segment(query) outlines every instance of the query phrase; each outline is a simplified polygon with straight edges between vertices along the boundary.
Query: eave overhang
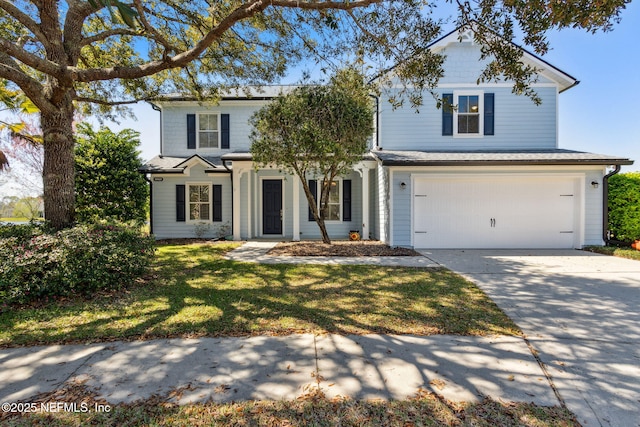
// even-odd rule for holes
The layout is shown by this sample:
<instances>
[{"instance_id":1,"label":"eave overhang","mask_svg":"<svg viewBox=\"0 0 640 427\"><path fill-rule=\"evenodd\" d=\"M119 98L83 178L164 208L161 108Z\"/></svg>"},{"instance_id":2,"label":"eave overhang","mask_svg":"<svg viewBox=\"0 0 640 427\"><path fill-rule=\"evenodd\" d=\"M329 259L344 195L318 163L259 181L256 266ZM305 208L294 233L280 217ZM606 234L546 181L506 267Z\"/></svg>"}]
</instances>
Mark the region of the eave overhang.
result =
<instances>
[{"instance_id":1,"label":"eave overhang","mask_svg":"<svg viewBox=\"0 0 640 427\"><path fill-rule=\"evenodd\" d=\"M631 165L635 163L630 159L612 156L566 150L520 151L435 151L430 152L408 151L385 151L372 152L381 162L383 166L540 166L544 165L557 166L596 165L606 166L623 165Z\"/></svg>"}]
</instances>

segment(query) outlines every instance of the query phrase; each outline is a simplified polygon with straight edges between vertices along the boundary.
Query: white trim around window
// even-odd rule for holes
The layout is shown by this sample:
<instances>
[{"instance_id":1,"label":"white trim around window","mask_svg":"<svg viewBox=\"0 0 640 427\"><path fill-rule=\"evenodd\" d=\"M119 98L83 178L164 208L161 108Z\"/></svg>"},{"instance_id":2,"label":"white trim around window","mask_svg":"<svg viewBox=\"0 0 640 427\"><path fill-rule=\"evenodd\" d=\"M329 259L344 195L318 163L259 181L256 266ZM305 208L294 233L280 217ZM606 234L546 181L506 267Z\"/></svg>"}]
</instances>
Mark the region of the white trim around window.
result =
<instances>
[{"instance_id":1,"label":"white trim around window","mask_svg":"<svg viewBox=\"0 0 640 427\"><path fill-rule=\"evenodd\" d=\"M331 196L328 202L329 210L328 214L331 215L331 206L337 206L339 218L335 219L325 218L325 223L337 223L342 222L344 217L343 206L343 178L339 177L335 177L333 181L337 184L338 194L338 201L331 202ZM324 181L320 179L316 180L317 190L317 197L318 211L320 208L320 198L322 187Z\"/></svg>"},{"instance_id":2,"label":"white trim around window","mask_svg":"<svg viewBox=\"0 0 640 427\"><path fill-rule=\"evenodd\" d=\"M212 184L207 182L187 182L185 185L186 223L213 222L213 191Z\"/></svg>"},{"instance_id":3,"label":"white trim around window","mask_svg":"<svg viewBox=\"0 0 640 427\"><path fill-rule=\"evenodd\" d=\"M453 103L456 107L453 112L453 138L480 138L484 136L484 92L476 90L459 90L453 92ZM466 119L467 130L459 129L460 121ZM477 116L477 124L474 122ZM474 131L469 132L469 128Z\"/></svg>"},{"instance_id":4,"label":"white trim around window","mask_svg":"<svg viewBox=\"0 0 640 427\"><path fill-rule=\"evenodd\" d=\"M221 144L221 113L216 111L201 111L196 113L196 147L200 150L220 150ZM207 116L206 120L200 116ZM201 140L201 136L206 136L206 137ZM215 115L215 118L210 117Z\"/></svg>"}]
</instances>

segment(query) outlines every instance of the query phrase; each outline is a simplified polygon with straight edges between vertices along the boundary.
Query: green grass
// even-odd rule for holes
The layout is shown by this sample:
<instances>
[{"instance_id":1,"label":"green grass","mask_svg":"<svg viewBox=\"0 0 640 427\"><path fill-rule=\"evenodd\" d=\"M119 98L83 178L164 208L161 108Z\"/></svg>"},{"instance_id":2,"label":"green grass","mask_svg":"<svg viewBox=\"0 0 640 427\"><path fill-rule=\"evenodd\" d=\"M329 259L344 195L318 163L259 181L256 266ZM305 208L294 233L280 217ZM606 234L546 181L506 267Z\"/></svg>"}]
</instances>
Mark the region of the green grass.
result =
<instances>
[{"instance_id":1,"label":"green grass","mask_svg":"<svg viewBox=\"0 0 640 427\"><path fill-rule=\"evenodd\" d=\"M305 426L387 426L391 427L422 426L483 426L580 427L574 415L567 410L557 407L543 407L528 403L505 403L488 399L476 404L454 403L430 393L422 393L414 398L402 401L355 401L347 399L328 399L314 396L293 401L254 401L229 404L193 404L182 406L158 402L153 399L128 405L110 405L110 412L94 412L94 400L84 399L92 410L85 413L62 412L56 413L27 413L23 415L0 416L0 422L7 426L33 426L54 427L86 425L107 426Z\"/></svg>"},{"instance_id":2,"label":"green grass","mask_svg":"<svg viewBox=\"0 0 640 427\"><path fill-rule=\"evenodd\" d=\"M228 261L223 258L224 253L236 247L236 243L172 245L160 246L153 279L134 285L116 295L97 296L92 301L61 301L37 307L0 307L0 346L10 346L170 337L276 335L295 333L323 333L355 334L378 333L430 335L435 334L483 335L492 334L520 334L517 326L476 286L448 270L365 266L265 265Z\"/></svg>"},{"instance_id":3,"label":"green grass","mask_svg":"<svg viewBox=\"0 0 640 427\"><path fill-rule=\"evenodd\" d=\"M636 250L632 248L624 248L613 246L586 246L584 250L596 253L620 257L635 260L640 260L640 251Z\"/></svg>"},{"instance_id":4,"label":"green grass","mask_svg":"<svg viewBox=\"0 0 640 427\"><path fill-rule=\"evenodd\" d=\"M31 220L25 217L0 217L0 222L23 222L27 223Z\"/></svg>"}]
</instances>

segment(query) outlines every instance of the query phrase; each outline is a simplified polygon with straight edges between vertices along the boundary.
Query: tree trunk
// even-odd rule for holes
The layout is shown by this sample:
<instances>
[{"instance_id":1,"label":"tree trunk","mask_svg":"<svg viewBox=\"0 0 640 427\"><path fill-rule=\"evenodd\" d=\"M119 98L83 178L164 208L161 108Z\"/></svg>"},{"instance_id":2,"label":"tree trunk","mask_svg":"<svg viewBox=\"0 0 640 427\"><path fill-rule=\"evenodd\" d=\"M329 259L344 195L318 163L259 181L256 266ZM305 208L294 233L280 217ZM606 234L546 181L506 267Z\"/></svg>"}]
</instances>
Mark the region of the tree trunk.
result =
<instances>
[{"instance_id":1,"label":"tree trunk","mask_svg":"<svg viewBox=\"0 0 640 427\"><path fill-rule=\"evenodd\" d=\"M324 220L324 216L320 214L317 208L317 202L313 196L311 192L307 182L306 177L298 175L302 183L303 189L309 205L313 214L314 219L318 226L320 230L323 242L323 243L328 244L332 243L327 231L326 226Z\"/></svg>"},{"instance_id":2,"label":"tree trunk","mask_svg":"<svg viewBox=\"0 0 640 427\"><path fill-rule=\"evenodd\" d=\"M57 230L72 226L75 218L75 173L73 127L73 105L70 96L65 96L55 110L41 111L40 119L44 143L44 157L43 174L45 219Z\"/></svg>"}]
</instances>

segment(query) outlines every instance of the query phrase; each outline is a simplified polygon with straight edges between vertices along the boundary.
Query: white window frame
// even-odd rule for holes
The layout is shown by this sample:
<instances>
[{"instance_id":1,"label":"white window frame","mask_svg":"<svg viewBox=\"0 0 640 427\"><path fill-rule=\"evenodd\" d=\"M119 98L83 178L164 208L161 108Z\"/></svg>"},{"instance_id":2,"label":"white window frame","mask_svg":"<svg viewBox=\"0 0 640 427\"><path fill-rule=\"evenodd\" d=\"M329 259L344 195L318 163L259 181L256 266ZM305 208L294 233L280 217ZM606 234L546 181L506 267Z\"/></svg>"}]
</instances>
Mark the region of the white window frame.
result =
<instances>
[{"instance_id":1,"label":"white window frame","mask_svg":"<svg viewBox=\"0 0 640 427\"><path fill-rule=\"evenodd\" d=\"M204 222L211 223L213 222L212 214L213 216L213 192L212 183L208 182L187 182L185 190L186 216L186 222L193 224ZM201 219L191 219L191 210L190 191L190 187L194 187L196 186L207 186L209 193L209 202L207 202L209 206L209 219L205 220ZM203 204L203 202L195 202L198 203Z\"/></svg>"},{"instance_id":2,"label":"white window frame","mask_svg":"<svg viewBox=\"0 0 640 427\"><path fill-rule=\"evenodd\" d=\"M336 219L325 219L325 223L339 223L343 222L343 208L344 210L343 203L343 179L336 177L333 181L337 183L339 192L338 196L339 200L338 205L339 203L339 219L335 220ZM324 181L325 180L321 179L316 180L317 190L317 198L318 212L320 209L320 197Z\"/></svg>"},{"instance_id":3,"label":"white window frame","mask_svg":"<svg viewBox=\"0 0 640 427\"><path fill-rule=\"evenodd\" d=\"M453 138L482 138L484 135L484 92L475 90L461 90L459 91L454 91L453 96L453 104L455 107L453 110ZM478 96L479 129L478 133L458 133L458 115L459 97L461 96Z\"/></svg>"},{"instance_id":4,"label":"white window frame","mask_svg":"<svg viewBox=\"0 0 640 427\"><path fill-rule=\"evenodd\" d=\"M196 145L199 150L219 151L221 144L221 113L217 111L201 111L196 113ZM201 115L217 115L217 132L218 136L217 141L217 147L200 147L200 119Z\"/></svg>"}]
</instances>

